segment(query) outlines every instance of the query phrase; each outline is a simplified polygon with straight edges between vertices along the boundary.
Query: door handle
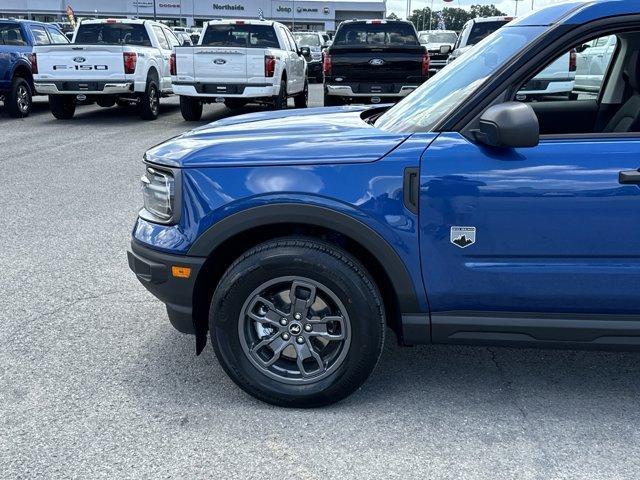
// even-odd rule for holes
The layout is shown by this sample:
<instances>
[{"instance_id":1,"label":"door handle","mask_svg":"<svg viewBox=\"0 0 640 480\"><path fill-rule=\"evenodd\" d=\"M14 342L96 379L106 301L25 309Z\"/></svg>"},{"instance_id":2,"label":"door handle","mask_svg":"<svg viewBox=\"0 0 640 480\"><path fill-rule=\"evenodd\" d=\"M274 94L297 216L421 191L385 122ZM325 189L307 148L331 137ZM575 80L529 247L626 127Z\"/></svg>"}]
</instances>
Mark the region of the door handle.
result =
<instances>
[{"instance_id":1,"label":"door handle","mask_svg":"<svg viewBox=\"0 0 640 480\"><path fill-rule=\"evenodd\" d=\"M640 184L640 169L636 169L638 170L634 170L620 171L619 174L619 184Z\"/></svg>"},{"instance_id":2,"label":"door handle","mask_svg":"<svg viewBox=\"0 0 640 480\"><path fill-rule=\"evenodd\" d=\"M413 214L418 214L419 206L419 168L413 167L408 167L404 169L403 188L403 202L406 208Z\"/></svg>"}]
</instances>

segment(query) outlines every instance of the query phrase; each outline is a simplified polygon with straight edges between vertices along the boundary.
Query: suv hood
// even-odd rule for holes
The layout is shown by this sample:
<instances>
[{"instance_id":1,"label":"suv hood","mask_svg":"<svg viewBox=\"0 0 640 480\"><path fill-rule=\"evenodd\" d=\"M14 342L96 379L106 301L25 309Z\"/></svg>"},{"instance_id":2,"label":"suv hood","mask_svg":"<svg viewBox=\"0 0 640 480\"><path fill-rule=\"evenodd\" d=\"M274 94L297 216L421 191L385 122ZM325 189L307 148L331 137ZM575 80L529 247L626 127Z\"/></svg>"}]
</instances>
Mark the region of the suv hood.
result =
<instances>
[{"instance_id":1,"label":"suv hood","mask_svg":"<svg viewBox=\"0 0 640 480\"><path fill-rule=\"evenodd\" d=\"M372 106L320 108L272 112L263 112L237 116L215 122L188 132L150 149L144 157L150 162L173 167L203 167L339 163L372 162L384 156L410 135L405 133L391 133L380 130L362 120L361 113Z\"/></svg>"}]
</instances>

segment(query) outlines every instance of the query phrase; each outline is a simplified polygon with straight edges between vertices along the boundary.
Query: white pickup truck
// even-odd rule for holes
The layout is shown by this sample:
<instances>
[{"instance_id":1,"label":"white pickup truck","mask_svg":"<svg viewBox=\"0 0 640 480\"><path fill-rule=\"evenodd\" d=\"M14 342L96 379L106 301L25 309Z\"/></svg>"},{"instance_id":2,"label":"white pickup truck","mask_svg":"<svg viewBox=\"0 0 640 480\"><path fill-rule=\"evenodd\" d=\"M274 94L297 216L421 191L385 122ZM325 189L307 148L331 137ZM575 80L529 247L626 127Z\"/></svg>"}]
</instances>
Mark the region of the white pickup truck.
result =
<instances>
[{"instance_id":1,"label":"white pickup truck","mask_svg":"<svg viewBox=\"0 0 640 480\"><path fill-rule=\"evenodd\" d=\"M307 68L305 56L309 56L308 48L298 48L289 29L278 22L255 20L216 20L207 23L196 47L176 47L175 60L172 64L172 80L174 92L180 96L181 111L185 120L192 121L201 119L203 103L224 102L228 108L239 108L250 102L266 103L276 109L286 108L288 98L293 97L296 108L306 107L308 95Z\"/></svg>"},{"instance_id":2,"label":"white pickup truck","mask_svg":"<svg viewBox=\"0 0 640 480\"><path fill-rule=\"evenodd\" d=\"M160 97L172 93L170 66L172 50L181 43L172 31L161 23L146 20L116 19L82 21L74 35L72 44L64 45L38 46L34 48L35 63L34 84L38 93L49 95L50 109L57 119L72 119L78 101L94 101L104 107L111 107L117 103L122 106L131 104L138 105L142 119L152 120L158 117Z\"/></svg>"}]
</instances>

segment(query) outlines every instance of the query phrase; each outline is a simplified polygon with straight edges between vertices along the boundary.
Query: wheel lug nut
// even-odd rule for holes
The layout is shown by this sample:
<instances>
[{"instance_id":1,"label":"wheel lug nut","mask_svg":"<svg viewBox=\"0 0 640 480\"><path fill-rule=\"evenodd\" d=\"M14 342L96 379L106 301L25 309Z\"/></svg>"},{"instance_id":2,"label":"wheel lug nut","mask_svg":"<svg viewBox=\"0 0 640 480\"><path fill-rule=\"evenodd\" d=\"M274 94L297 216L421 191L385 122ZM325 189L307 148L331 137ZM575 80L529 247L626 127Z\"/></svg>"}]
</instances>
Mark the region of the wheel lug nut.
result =
<instances>
[{"instance_id":1,"label":"wheel lug nut","mask_svg":"<svg viewBox=\"0 0 640 480\"><path fill-rule=\"evenodd\" d=\"M282 334L282 339L286 341L287 340L289 340L290 336L290 334L286 332Z\"/></svg>"},{"instance_id":2,"label":"wheel lug nut","mask_svg":"<svg viewBox=\"0 0 640 480\"><path fill-rule=\"evenodd\" d=\"M295 313L294 317L296 320L300 320L302 317L303 316L299 313Z\"/></svg>"},{"instance_id":3,"label":"wheel lug nut","mask_svg":"<svg viewBox=\"0 0 640 480\"><path fill-rule=\"evenodd\" d=\"M313 328L311 324L307 324L304 326L304 330L308 332L311 332Z\"/></svg>"},{"instance_id":4,"label":"wheel lug nut","mask_svg":"<svg viewBox=\"0 0 640 480\"><path fill-rule=\"evenodd\" d=\"M284 317L280 319L280 324L284 326L286 326L288 322L286 318L285 319Z\"/></svg>"},{"instance_id":5,"label":"wheel lug nut","mask_svg":"<svg viewBox=\"0 0 640 480\"><path fill-rule=\"evenodd\" d=\"M305 342L304 338L300 336L296 338L297 343L301 344Z\"/></svg>"}]
</instances>

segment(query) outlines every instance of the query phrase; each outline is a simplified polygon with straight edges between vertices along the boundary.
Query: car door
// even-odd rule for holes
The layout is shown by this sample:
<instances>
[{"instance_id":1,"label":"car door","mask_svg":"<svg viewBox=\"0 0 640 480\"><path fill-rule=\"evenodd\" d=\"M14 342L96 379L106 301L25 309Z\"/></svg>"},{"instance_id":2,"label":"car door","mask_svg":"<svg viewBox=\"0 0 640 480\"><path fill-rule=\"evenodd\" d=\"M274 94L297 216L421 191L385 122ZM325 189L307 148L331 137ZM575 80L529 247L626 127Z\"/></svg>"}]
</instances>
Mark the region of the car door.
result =
<instances>
[{"instance_id":1,"label":"car door","mask_svg":"<svg viewBox=\"0 0 640 480\"><path fill-rule=\"evenodd\" d=\"M172 49L169 42L164 33L164 28L153 24L153 30L158 41L158 45L162 59L159 66L161 70L160 88L163 90L169 89L171 85L170 66L170 60Z\"/></svg>"},{"instance_id":2,"label":"car door","mask_svg":"<svg viewBox=\"0 0 640 480\"><path fill-rule=\"evenodd\" d=\"M291 55L295 80L295 86L293 91L298 92L302 90L304 85L305 77L305 69L306 61L303 56L298 53L298 47L293 36L289 30L285 30L292 48L292 55Z\"/></svg>"},{"instance_id":3,"label":"car door","mask_svg":"<svg viewBox=\"0 0 640 480\"><path fill-rule=\"evenodd\" d=\"M531 148L502 149L483 146L465 132L442 133L422 155L420 175L420 234L423 275L436 329L440 319L447 315L508 317L511 328L525 317L541 313L553 323L588 315L605 315L604 320L613 320L615 315L640 315L640 197L640 186L619 183L620 172L632 172L640 167L640 133L598 133L594 130L567 134L543 135L538 146ZM569 101L555 101L556 113L571 121L570 108L587 109L603 100L577 99L581 104L573 108ZM608 83L619 86L622 80L611 75Z\"/></svg>"}]
</instances>

